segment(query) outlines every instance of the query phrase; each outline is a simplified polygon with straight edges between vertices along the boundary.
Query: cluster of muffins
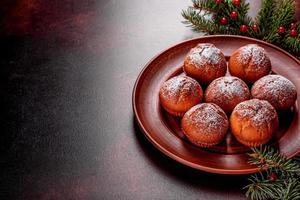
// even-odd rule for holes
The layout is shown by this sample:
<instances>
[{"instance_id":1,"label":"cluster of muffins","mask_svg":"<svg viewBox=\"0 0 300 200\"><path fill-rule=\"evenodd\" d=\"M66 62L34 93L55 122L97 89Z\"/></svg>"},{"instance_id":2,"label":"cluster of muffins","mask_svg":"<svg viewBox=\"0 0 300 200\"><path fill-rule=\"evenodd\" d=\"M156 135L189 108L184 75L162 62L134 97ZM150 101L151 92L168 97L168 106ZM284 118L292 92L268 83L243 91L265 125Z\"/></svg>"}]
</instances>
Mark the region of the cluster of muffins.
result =
<instances>
[{"instance_id":1,"label":"cluster of muffins","mask_svg":"<svg viewBox=\"0 0 300 200\"><path fill-rule=\"evenodd\" d=\"M227 69L227 65L225 57L221 50L209 43L202 43L191 49L185 58L183 68L184 74L170 78L162 86L159 93L160 102L163 108L170 114L178 117L182 117L181 122L182 131L189 141L200 147L210 147L221 142L230 128L231 132L239 142L247 146L252 147L258 146L267 143L279 126L279 123L277 111L289 109L293 106L297 97L296 88L292 82L280 75L271 75L271 62L267 54L263 48L255 44L250 44L237 49L231 56L228 63L228 68L231 76L225 76Z\"/></svg>"}]
</instances>

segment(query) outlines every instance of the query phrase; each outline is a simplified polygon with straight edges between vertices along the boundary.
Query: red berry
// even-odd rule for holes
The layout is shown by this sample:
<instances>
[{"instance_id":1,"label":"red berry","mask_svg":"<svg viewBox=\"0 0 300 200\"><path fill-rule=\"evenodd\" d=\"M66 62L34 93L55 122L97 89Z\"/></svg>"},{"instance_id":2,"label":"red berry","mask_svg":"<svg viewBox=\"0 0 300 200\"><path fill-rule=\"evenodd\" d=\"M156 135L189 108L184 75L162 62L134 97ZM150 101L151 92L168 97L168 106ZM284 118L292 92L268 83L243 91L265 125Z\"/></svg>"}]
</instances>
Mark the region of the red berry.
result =
<instances>
[{"instance_id":1,"label":"red berry","mask_svg":"<svg viewBox=\"0 0 300 200\"><path fill-rule=\"evenodd\" d=\"M281 25L278 29L278 33L283 34L285 32L285 28L282 26Z\"/></svg>"},{"instance_id":2,"label":"red berry","mask_svg":"<svg viewBox=\"0 0 300 200\"><path fill-rule=\"evenodd\" d=\"M228 22L227 18L223 17L222 17L220 21L221 24L223 25L227 25L228 23Z\"/></svg>"},{"instance_id":3,"label":"red berry","mask_svg":"<svg viewBox=\"0 0 300 200\"><path fill-rule=\"evenodd\" d=\"M298 35L298 34L297 30L293 29L290 31L290 36L293 37L297 37Z\"/></svg>"},{"instance_id":4,"label":"red berry","mask_svg":"<svg viewBox=\"0 0 300 200\"><path fill-rule=\"evenodd\" d=\"M241 25L240 28L240 32L244 33L247 32L248 28L246 25Z\"/></svg>"},{"instance_id":5,"label":"red berry","mask_svg":"<svg viewBox=\"0 0 300 200\"><path fill-rule=\"evenodd\" d=\"M291 29L296 29L297 28L297 24L295 23L291 23L290 26Z\"/></svg>"},{"instance_id":6,"label":"red berry","mask_svg":"<svg viewBox=\"0 0 300 200\"><path fill-rule=\"evenodd\" d=\"M234 0L232 1L235 6L239 7L241 3L241 1L239 0Z\"/></svg>"},{"instance_id":7,"label":"red berry","mask_svg":"<svg viewBox=\"0 0 300 200\"><path fill-rule=\"evenodd\" d=\"M252 25L252 30L255 32L259 31L258 30L258 26L255 24Z\"/></svg>"},{"instance_id":8,"label":"red berry","mask_svg":"<svg viewBox=\"0 0 300 200\"><path fill-rule=\"evenodd\" d=\"M237 19L238 15L238 12L234 11L232 11L230 16L231 16L232 19Z\"/></svg>"},{"instance_id":9,"label":"red berry","mask_svg":"<svg viewBox=\"0 0 300 200\"><path fill-rule=\"evenodd\" d=\"M273 172L269 174L268 178L271 182L275 182L277 179L278 178L276 173Z\"/></svg>"},{"instance_id":10,"label":"red berry","mask_svg":"<svg viewBox=\"0 0 300 200\"><path fill-rule=\"evenodd\" d=\"M215 0L216 5L217 4L221 4L222 2L222 0Z\"/></svg>"}]
</instances>

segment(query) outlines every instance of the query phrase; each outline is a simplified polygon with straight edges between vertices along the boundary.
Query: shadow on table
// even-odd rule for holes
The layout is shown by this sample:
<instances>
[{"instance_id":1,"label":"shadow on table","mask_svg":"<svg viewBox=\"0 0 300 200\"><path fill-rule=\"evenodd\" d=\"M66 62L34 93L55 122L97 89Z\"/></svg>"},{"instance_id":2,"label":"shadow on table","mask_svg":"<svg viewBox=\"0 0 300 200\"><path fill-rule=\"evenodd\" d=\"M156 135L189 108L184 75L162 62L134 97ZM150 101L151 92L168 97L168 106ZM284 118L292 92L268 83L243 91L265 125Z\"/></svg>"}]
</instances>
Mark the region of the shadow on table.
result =
<instances>
[{"instance_id":1,"label":"shadow on table","mask_svg":"<svg viewBox=\"0 0 300 200\"><path fill-rule=\"evenodd\" d=\"M239 175L226 175L214 174L208 173L191 168L175 161L165 155L157 149L149 142L140 129L137 121L133 118L133 124L137 141L146 157L150 160L152 164L156 167L165 175L183 184L193 186L191 187L199 188L199 187L206 191L231 192L241 192L243 187L247 184L247 177Z\"/></svg>"}]
</instances>

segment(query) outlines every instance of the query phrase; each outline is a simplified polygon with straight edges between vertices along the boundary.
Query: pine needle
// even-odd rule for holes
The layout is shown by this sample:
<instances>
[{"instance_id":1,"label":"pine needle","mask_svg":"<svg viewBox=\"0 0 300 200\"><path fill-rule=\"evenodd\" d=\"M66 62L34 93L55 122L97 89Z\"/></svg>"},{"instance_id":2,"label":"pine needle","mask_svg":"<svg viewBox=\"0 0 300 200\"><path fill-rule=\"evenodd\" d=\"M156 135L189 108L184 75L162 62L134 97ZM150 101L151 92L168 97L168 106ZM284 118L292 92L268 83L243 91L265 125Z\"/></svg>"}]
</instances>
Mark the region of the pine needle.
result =
<instances>
[{"instance_id":1,"label":"pine needle","mask_svg":"<svg viewBox=\"0 0 300 200\"><path fill-rule=\"evenodd\" d=\"M294 159L288 159L273 148L267 147L263 147L257 148L253 148L251 153L249 153L250 158L249 161L250 164L257 165L261 168L261 172L250 176L248 179L250 183L243 188L246 189L246 196L253 200L263 200L267 199L284 200L300 199L300 164L298 158ZM276 176L276 179L273 180L269 178L272 174Z\"/></svg>"},{"instance_id":2,"label":"pine needle","mask_svg":"<svg viewBox=\"0 0 300 200\"><path fill-rule=\"evenodd\" d=\"M233 4L232 0L223 0L222 3L218 4L213 0L192 0L193 6L189 7L181 13L184 19L183 23L197 32L203 32L207 34L221 34L242 35L257 38L274 44L288 51L300 60L300 35L296 37L291 37L289 33L290 31L290 24L292 23L295 12L295 0L263 0L261 8L256 18L253 20L248 16L249 4L245 0L241 0L240 7ZM243 33L239 30L241 25L245 25L248 26L248 30ZM232 19L231 16L232 10L238 13L237 19ZM227 19L228 24L222 25L220 22L223 17ZM283 33L278 33L278 27L283 27L286 31ZM300 33L300 22L297 22L297 31ZM252 25L257 25L257 30L253 30Z\"/></svg>"}]
</instances>

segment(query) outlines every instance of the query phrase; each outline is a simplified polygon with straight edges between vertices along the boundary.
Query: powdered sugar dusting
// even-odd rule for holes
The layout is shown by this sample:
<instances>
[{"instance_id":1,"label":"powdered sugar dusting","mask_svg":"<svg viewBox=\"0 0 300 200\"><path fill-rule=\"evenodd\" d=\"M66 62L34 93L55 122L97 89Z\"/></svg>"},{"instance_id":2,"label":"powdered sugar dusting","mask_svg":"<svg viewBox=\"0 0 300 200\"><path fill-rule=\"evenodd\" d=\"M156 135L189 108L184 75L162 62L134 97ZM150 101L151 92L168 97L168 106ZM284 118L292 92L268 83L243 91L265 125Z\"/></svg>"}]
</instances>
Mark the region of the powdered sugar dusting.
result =
<instances>
[{"instance_id":1,"label":"powdered sugar dusting","mask_svg":"<svg viewBox=\"0 0 300 200\"><path fill-rule=\"evenodd\" d=\"M211 64L212 65L216 65L220 63L221 62L226 62L225 58L222 52L212 44L206 43L202 44L199 44L195 47L191 49L187 57L190 61L198 67L200 67L203 65Z\"/></svg>"},{"instance_id":2,"label":"powdered sugar dusting","mask_svg":"<svg viewBox=\"0 0 300 200\"><path fill-rule=\"evenodd\" d=\"M269 102L268 102L264 100L253 99L246 101L242 102L236 106L233 112L237 115L244 119L250 120L252 125L256 127L259 127L268 124L277 118L277 114L276 111Z\"/></svg>"},{"instance_id":3,"label":"powdered sugar dusting","mask_svg":"<svg viewBox=\"0 0 300 200\"><path fill-rule=\"evenodd\" d=\"M192 95L196 98L202 98L202 91L201 87L198 82L193 79L186 76L176 76L166 81L163 85L160 91L160 94L167 100L175 100L176 98L177 103L184 101L189 97Z\"/></svg>"},{"instance_id":4,"label":"powdered sugar dusting","mask_svg":"<svg viewBox=\"0 0 300 200\"><path fill-rule=\"evenodd\" d=\"M222 108L227 112L231 112L236 105L241 102L249 99L250 97L250 92L247 85L240 79L236 77L230 76L226 77L222 77L215 80L209 85L205 92L205 101L214 103L218 105Z\"/></svg>"},{"instance_id":5,"label":"powdered sugar dusting","mask_svg":"<svg viewBox=\"0 0 300 200\"><path fill-rule=\"evenodd\" d=\"M289 80L282 76L278 75L268 75L258 80L253 86L251 92L253 96L254 97L260 99L264 99L268 101L276 108L280 108L284 107L284 104L293 104L293 101L295 101L297 94L295 85Z\"/></svg>"},{"instance_id":6,"label":"powdered sugar dusting","mask_svg":"<svg viewBox=\"0 0 300 200\"><path fill-rule=\"evenodd\" d=\"M241 52L240 53L237 58L238 62L242 63L244 65L248 65L250 64L255 65L257 70L260 70L260 68L265 68L266 65L270 65L270 60L265 51L263 48L255 44L251 44L244 46L237 50Z\"/></svg>"},{"instance_id":7,"label":"powdered sugar dusting","mask_svg":"<svg viewBox=\"0 0 300 200\"><path fill-rule=\"evenodd\" d=\"M236 77L230 76L226 76L228 77L222 77L215 80L208 86L208 91L210 88L214 88L215 91L218 92L222 93L222 95L230 97L241 96L245 96L245 94L249 94L249 91L246 84L243 81Z\"/></svg>"},{"instance_id":8,"label":"powdered sugar dusting","mask_svg":"<svg viewBox=\"0 0 300 200\"><path fill-rule=\"evenodd\" d=\"M204 129L206 133L219 132L221 133L223 131L219 131L223 129L227 130L228 126L228 120L225 113L219 107L214 104L207 103L203 103L197 105L193 107L185 114L184 118L188 120L185 120L191 124L191 126L195 126L200 129Z\"/></svg>"}]
</instances>

